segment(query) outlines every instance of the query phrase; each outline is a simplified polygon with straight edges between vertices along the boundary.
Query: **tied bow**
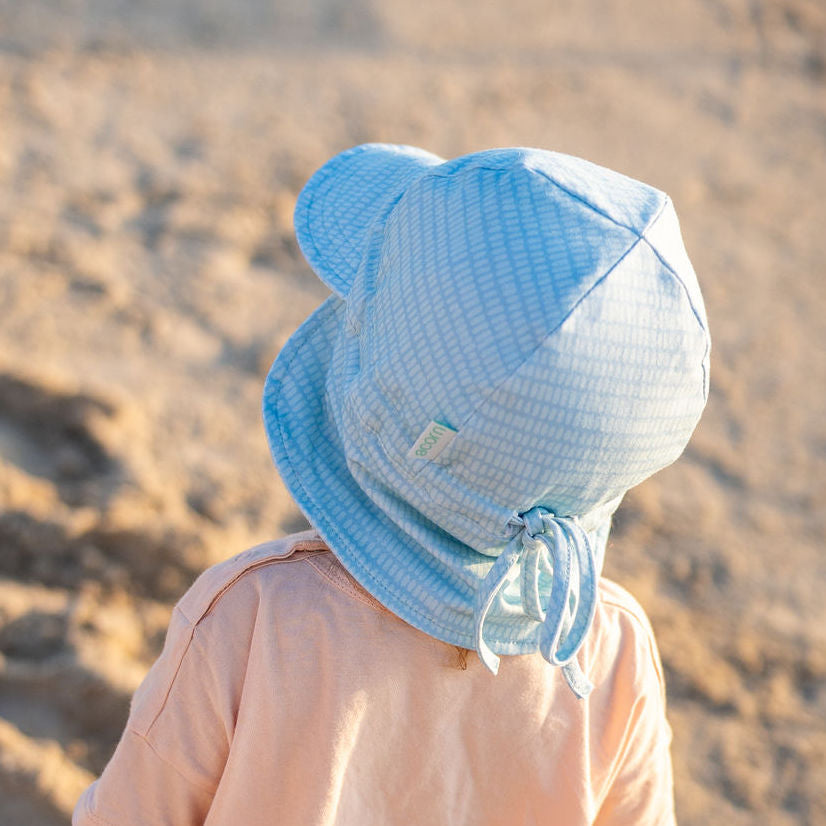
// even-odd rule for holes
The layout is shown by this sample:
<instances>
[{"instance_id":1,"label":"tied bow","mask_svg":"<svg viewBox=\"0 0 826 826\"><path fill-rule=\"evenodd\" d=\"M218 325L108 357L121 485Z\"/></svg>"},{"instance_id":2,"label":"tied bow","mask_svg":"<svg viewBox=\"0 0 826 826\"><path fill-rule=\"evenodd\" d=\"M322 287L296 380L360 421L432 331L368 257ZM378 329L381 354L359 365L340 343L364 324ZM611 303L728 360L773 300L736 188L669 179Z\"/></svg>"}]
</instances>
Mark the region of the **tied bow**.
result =
<instances>
[{"instance_id":1,"label":"tied bow","mask_svg":"<svg viewBox=\"0 0 826 826\"><path fill-rule=\"evenodd\" d=\"M493 674L498 672L499 658L485 642L484 627L488 613L499 592L511 578L512 570L521 563L520 589L523 612L540 623L539 649L544 659L553 665L561 667L569 686L579 698L587 697L593 687L581 669L575 657L592 622L596 603L596 579L594 555L586 533L575 517L558 517L543 508L535 507L510 521L519 529L498 557L477 591L475 603L475 642L480 659ZM551 594L544 611L540 603L539 580L542 571L552 576Z\"/></svg>"}]
</instances>

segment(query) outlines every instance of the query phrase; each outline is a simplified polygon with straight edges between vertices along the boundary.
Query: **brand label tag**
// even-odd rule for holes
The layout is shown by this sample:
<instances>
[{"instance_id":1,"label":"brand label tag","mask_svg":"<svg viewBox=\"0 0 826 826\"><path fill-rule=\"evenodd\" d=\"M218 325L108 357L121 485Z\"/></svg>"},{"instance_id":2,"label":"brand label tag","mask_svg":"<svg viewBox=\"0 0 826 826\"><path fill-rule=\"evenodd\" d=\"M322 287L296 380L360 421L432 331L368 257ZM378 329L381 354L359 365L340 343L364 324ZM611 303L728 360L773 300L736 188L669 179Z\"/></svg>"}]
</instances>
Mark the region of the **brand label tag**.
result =
<instances>
[{"instance_id":1,"label":"brand label tag","mask_svg":"<svg viewBox=\"0 0 826 826\"><path fill-rule=\"evenodd\" d=\"M432 420L420 435L407 453L408 458L429 461L435 459L450 443L458 432L448 426Z\"/></svg>"}]
</instances>

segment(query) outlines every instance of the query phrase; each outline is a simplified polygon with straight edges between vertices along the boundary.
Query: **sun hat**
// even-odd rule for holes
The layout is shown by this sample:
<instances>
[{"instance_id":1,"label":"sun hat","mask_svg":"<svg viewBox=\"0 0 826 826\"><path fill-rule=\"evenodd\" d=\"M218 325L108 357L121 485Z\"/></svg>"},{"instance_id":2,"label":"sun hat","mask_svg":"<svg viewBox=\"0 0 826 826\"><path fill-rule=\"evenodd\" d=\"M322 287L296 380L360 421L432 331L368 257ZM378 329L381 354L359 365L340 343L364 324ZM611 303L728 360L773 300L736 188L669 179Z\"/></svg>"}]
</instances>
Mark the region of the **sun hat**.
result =
<instances>
[{"instance_id":1,"label":"sun hat","mask_svg":"<svg viewBox=\"0 0 826 826\"><path fill-rule=\"evenodd\" d=\"M381 603L419 630L446 642L476 650L486 666L496 674L500 656L536 652L560 667L573 691L584 697L592 688L575 657L591 623L611 516L626 490L679 457L707 400L710 341L701 293L669 197L649 186L578 158L538 149L512 148L483 151L448 161L416 147L367 143L336 155L315 173L299 195L295 211L296 238L309 264L333 293L291 336L267 375L263 399L264 422L273 458L291 495L343 565Z\"/></svg>"}]
</instances>

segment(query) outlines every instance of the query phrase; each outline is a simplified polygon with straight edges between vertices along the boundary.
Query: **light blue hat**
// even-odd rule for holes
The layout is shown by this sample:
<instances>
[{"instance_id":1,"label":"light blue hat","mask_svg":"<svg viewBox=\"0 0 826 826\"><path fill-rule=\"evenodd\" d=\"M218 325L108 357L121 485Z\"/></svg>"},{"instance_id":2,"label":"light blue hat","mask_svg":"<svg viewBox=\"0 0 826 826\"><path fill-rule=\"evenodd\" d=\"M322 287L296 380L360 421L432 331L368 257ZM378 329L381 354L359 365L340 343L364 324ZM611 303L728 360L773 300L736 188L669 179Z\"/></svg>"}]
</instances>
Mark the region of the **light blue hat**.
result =
<instances>
[{"instance_id":1,"label":"light blue hat","mask_svg":"<svg viewBox=\"0 0 826 826\"><path fill-rule=\"evenodd\" d=\"M443 641L474 649L495 674L500 656L538 651L563 671L573 690L583 697L591 688L574 657L591 623L610 518L625 491L680 456L707 399L710 342L702 298L669 197L653 188L577 158L536 149L514 148L478 152L448 162L421 149L369 143L338 154L313 175L299 196L294 217L298 241L312 268L334 292L289 339L267 377L263 401L265 425L275 463L298 505L351 574L386 607L415 627Z\"/></svg>"}]
</instances>

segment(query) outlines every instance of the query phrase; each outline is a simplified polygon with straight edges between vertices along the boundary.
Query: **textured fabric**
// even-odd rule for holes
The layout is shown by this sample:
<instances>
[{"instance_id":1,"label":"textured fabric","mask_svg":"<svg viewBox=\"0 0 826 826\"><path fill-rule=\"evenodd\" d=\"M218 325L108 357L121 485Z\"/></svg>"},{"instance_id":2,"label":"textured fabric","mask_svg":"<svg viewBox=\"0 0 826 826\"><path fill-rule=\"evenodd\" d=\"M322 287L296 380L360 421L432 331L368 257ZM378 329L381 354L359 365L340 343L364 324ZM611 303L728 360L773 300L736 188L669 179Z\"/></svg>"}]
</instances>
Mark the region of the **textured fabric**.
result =
<instances>
[{"instance_id":1,"label":"textured fabric","mask_svg":"<svg viewBox=\"0 0 826 826\"><path fill-rule=\"evenodd\" d=\"M592 629L581 655L597 685L586 701L576 701L556 668L550 670L538 654L506 658L496 679L476 660L402 622L359 587L317 539L307 533L254 549L206 571L176 607L163 653L134 697L127 729L102 777L80 798L73 820L74 826L380 826L518 826L544 823L565 826L668 826L674 822L669 751L670 732L664 714L662 674L650 627L640 607L618 585L602 580Z\"/></svg>"},{"instance_id":2,"label":"textured fabric","mask_svg":"<svg viewBox=\"0 0 826 826\"><path fill-rule=\"evenodd\" d=\"M600 571L611 516L625 491L679 456L695 426L707 398L710 343L702 300L670 200L654 188L576 158L535 149L488 150L447 162L412 147L367 144L338 155L314 175L299 196L295 218L297 237L311 265L335 293L298 329L275 361L264 390L263 413L273 457L291 494L346 567L367 590L403 619L440 640L501 655L533 652L559 623L568 628L592 569ZM574 559L568 616L542 617L522 603L527 548L524 515L537 507L571 527L553 535L570 546L556 558ZM536 562L539 609L546 609L553 589L553 549L548 546ZM410 450L436 424L448 429L450 442L423 457ZM508 548L517 554L491 600L487 599L493 562ZM591 557L584 569L574 551L582 546Z\"/></svg>"}]
</instances>

